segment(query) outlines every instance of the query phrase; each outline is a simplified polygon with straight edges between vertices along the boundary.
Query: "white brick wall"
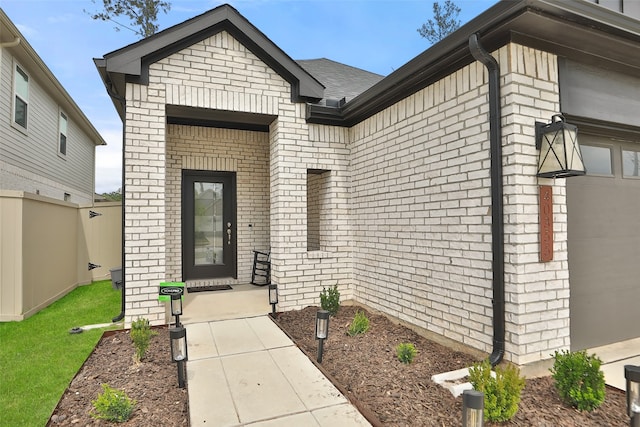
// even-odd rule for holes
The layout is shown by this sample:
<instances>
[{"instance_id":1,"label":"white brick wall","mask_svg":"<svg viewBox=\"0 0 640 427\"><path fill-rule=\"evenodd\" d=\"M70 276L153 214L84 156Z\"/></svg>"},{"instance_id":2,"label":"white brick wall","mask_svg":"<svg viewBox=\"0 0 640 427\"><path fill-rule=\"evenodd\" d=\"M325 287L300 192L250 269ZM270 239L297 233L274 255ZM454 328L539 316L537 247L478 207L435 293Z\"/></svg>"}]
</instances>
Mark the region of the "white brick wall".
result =
<instances>
[{"instance_id":1,"label":"white brick wall","mask_svg":"<svg viewBox=\"0 0 640 427\"><path fill-rule=\"evenodd\" d=\"M238 282L248 281L252 249L272 248L272 280L280 286L280 311L317 304L321 289L338 283L343 299L355 299L404 320L489 353L492 344L491 237L487 73L481 63L472 64L401 101L350 129L305 123L305 105L291 103L290 85L229 35L223 32L151 65L148 86L128 85L126 164L127 203L126 212L127 320L143 315L155 323L164 322L164 308L156 302L158 281L180 279L180 169L235 170L238 178ZM501 66L505 226L507 338L506 358L520 364L546 358L553 350L569 346L569 327L565 189L563 180L549 181L535 178L536 152L533 133L535 120L546 120L559 109L556 57L512 44L494 53ZM165 129L165 104L274 115L268 134L173 125ZM537 188L540 183L554 184L555 261L539 263ZM320 250L308 250L307 177L308 169L327 170L318 222Z\"/></svg>"},{"instance_id":2,"label":"white brick wall","mask_svg":"<svg viewBox=\"0 0 640 427\"><path fill-rule=\"evenodd\" d=\"M352 208L355 245L354 258L355 295L358 300L411 323L488 352L492 349L491 203L490 199L487 72L481 64L473 63L352 128ZM551 55L511 44L494 53L501 66L506 278L506 358L520 364L546 358L555 349L569 347L568 282L566 244L566 213L564 179L553 182L535 178L537 155L534 140L534 120L546 120L559 109L556 58ZM545 264L538 262L538 184L554 184L555 261Z\"/></svg>"},{"instance_id":3,"label":"white brick wall","mask_svg":"<svg viewBox=\"0 0 640 427\"><path fill-rule=\"evenodd\" d=\"M176 219L180 213L178 185L181 168L236 171L238 175L238 273L238 282L249 282L251 249L272 248L273 282L280 285L280 309L291 309L317 303L323 286L338 284L345 298L349 297L351 282L348 209L348 167L347 130L324 127L311 127L306 124L304 104L291 104L290 85L225 31L150 65L148 86L127 84L126 168L125 270L127 289L126 322L142 315L154 323L164 323L164 307L157 302L158 282L180 278L180 226ZM166 104L277 116L268 134L175 126L165 129L165 108ZM332 212L325 217L328 230L323 251L306 252L306 171L311 168L331 170L330 192ZM247 231L249 223L257 227Z\"/></svg>"}]
</instances>

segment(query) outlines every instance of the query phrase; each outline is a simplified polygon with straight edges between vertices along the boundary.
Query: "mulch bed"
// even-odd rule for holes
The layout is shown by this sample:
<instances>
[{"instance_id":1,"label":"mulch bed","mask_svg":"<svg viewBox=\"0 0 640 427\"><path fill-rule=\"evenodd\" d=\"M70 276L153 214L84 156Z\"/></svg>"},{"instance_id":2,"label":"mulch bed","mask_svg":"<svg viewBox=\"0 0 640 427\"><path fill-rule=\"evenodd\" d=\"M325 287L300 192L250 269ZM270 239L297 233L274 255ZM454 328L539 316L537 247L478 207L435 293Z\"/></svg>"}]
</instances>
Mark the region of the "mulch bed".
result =
<instances>
[{"instance_id":1,"label":"mulch bed","mask_svg":"<svg viewBox=\"0 0 640 427\"><path fill-rule=\"evenodd\" d=\"M454 399L450 392L431 382L432 375L469 366L480 358L434 342L378 314L367 312L371 327L367 334L351 337L346 332L358 307L342 306L337 316L331 319L329 337L325 343L321 368L374 425L393 426L461 426L461 398ZM170 359L168 329L159 328L143 361L139 364L133 363L134 347L126 330L106 333L65 392L47 425L51 427L64 426L111 426L116 425L145 427L170 426L189 426L187 389L178 388L176 365ZM607 386L605 403L594 412L580 412L564 405L559 398L550 377L527 380L518 412L511 421L500 425L507 426L548 427L629 426L629 420L626 414L626 397L623 392ZM131 418L126 423L116 424L91 418L92 402L102 392L101 383L108 383L111 387L125 390L129 396L138 402ZM316 306L277 314L277 323L313 361L316 357L317 344L314 338ZM419 351L413 363L406 366L397 360L394 347L403 342L413 343Z\"/></svg>"},{"instance_id":2,"label":"mulch bed","mask_svg":"<svg viewBox=\"0 0 640 427\"><path fill-rule=\"evenodd\" d=\"M134 362L135 349L127 331L106 332L94 350L70 384L53 413L47 426L134 426L139 427L178 426L189 426L187 388L178 388L177 367L171 360L168 328L155 328L157 335L152 338L149 349L139 365ZM89 415L93 408L92 403L102 391L102 383L106 383L113 388L124 390L129 397L137 401L136 407L130 419L124 423L115 423L94 419Z\"/></svg>"},{"instance_id":3,"label":"mulch bed","mask_svg":"<svg viewBox=\"0 0 640 427\"><path fill-rule=\"evenodd\" d=\"M331 319L329 338L325 341L322 367L350 399L366 409L362 413L373 412L372 423L387 426L461 426L461 398L454 398L449 391L431 381L432 375L470 366L479 359L471 355L436 343L405 327L391 321L383 315L366 312L370 322L370 329L366 334L353 337L347 336L347 331L356 311L364 309L352 306L342 306L336 316ZM553 427L628 426L629 420L626 414L626 396L620 390L607 386L605 403L593 412L580 412L563 404L558 397L551 377L526 380L517 414L510 422L492 425ZM314 337L315 317L318 307L308 307L303 310L279 313L276 321L314 361L317 353L317 343ZM413 343L419 352L413 363L408 365L398 362L394 348L401 342Z\"/></svg>"}]
</instances>

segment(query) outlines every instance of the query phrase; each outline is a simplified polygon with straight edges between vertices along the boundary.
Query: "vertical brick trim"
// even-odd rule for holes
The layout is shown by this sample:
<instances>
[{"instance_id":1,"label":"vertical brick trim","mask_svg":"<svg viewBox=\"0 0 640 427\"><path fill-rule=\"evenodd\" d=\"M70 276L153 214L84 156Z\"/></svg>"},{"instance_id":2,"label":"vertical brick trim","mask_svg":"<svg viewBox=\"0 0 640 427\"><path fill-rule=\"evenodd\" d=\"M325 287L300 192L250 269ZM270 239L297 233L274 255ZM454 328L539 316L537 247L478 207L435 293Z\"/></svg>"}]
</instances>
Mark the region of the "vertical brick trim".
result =
<instances>
[{"instance_id":1,"label":"vertical brick trim","mask_svg":"<svg viewBox=\"0 0 640 427\"><path fill-rule=\"evenodd\" d=\"M506 105L503 111L503 134L505 141L504 154L506 161L504 168L505 184L506 290L507 350L510 354L510 360L521 365L548 358L555 349L570 349L569 290L567 236L566 179L553 180L536 177L538 152L535 148L534 124L536 120L545 121L560 111L557 62L555 55L515 44L511 44L500 50L500 62L506 73L502 90ZM538 187L542 184L551 185L553 190L554 239L554 260L547 263L539 263L539 224Z\"/></svg>"}]
</instances>

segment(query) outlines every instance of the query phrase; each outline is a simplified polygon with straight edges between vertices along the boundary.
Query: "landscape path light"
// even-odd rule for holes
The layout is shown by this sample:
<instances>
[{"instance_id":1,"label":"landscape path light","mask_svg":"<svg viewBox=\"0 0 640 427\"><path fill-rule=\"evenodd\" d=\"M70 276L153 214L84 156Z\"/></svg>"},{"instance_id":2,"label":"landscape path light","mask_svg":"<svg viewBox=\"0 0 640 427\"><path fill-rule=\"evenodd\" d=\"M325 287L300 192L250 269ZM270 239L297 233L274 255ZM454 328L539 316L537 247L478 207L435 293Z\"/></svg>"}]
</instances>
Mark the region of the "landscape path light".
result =
<instances>
[{"instance_id":1,"label":"landscape path light","mask_svg":"<svg viewBox=\"0 0 640 427\"><path fill-rule=\"evenodd\" d=\"M324 340L328 338L329 324L329 312L325 310L319 310L316 315L315 337L318 342L317 362L320 363L322 362Z\"/></svg>"},{"instance_id":2,"label":"landscape path light","mask_svg":"<svg viewBox=\"0 0 640 427\"><path fill-rule=\"evenodd\" d=\"M631 418L630 423L630 427L640 427L640 366L629 365L625 365L624 368L626 383L627 406L629 418Z\"/></svg>"},{"instance_id":3,"label":"landscape path light","mask_svg":"<svg viewBox=\"0 0 640 427\"><path fill-rule=\"evenodd\" d=\"M186 329L182 326L177 326L169 330L170 338L172 360L177 363L178 371L178 383L180 388L185 388L185 363L188 359L187 343L186 334Z\"/></svg>"},{"instance_id":4,"label":"landscape path light","mask_svg":"<svg viewBox=\"0 0 640 427\"><path fill-rule=\"evenodd\" d=\"M269 298L269 302L272 306L272 315L275 315L276 311L276 306L278 302L278 292L277 285L275 284L269 284L268 286Z\"/></svg>"},{"instance_id":5,"label":"landscape path light","mask_svg":"<svg viewBox=\"0 0 640 427\"><path fill-rule=\"evenodd\" d=\"M176 327L180 326L179 316L182 315L183 310L182 303L182 294L171 294L171 313L175 318L175 325Z\"/></svg>"},{"instance_id":6,"label":"landscape path light","mask_svg":"<svg viewBox=\"0 0 640 427\"><path fill-rule=\"evenodd\" d=\"M483 427L484 423L483 413L484 409L484 395L482 392L474 390L465 390L463 393L463 403L462 410L463 414L462 427Z\"/></svg>"},{"instance_id":7,"label":"landscape path light","mask_svg":"<svg viewBox=\"0 0 640 427\"><path fill-rule=\"evenodd\" d=\"M578 131L576 126L566 123L563 116L560 113L552 116L551 123L547 123L535 122L535 129L536 147L540 152L538 166L537 176L547 178L563 178L582 175L586 173L582 155L578 142L577 135Z\"/></svg>"}]
</instances>

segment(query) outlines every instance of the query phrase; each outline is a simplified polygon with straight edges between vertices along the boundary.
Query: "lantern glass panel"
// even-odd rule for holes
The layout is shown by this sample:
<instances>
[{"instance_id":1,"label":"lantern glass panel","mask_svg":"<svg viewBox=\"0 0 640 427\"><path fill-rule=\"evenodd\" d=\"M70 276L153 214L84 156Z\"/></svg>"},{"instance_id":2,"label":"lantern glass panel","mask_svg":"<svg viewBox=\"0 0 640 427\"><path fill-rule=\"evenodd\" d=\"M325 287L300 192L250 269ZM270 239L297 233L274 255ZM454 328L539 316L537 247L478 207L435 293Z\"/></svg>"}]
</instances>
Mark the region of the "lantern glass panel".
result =
<instances>
[{"instance_id":1,"label":"lantern glass panel","mask_svg":"<svg viewBox=\"0 0 640 427\"><path fill-rule=\"evenodd\" d=\"M277 286L275 285L269 285L269 303L272 304L277 304L278 302L278 295Z\"/></svg>"},{"instance_id":2,"label":"lantern glass panel","mask_svg":"<svg viewBox=\"0 0 640 427\"><path fill-rule=\"evenodd\" d=\"M179 328L175 328L170 330L171 351L172 360L177 362L182 361L186 361L188 358L187 347L186 334L186 330L183 326Z\"/></svg>"},{"instance_id":3,"label":"lantern glass panel","mask_svg":"<svg viewBox=\"0 0 640 427\"><path fill-rule=\"evenodd\" d=\"M316 339L326 339L328 335L329 323L329 314L326 310L321 310L317 312L316 321Z\"/></svg>"},{"instance_id":4,"label":"lantern glass panel","mask_svg":"<svg viewBox=\"0 0 640 427\"><path fill-rule=\"evenodd\" d=\"M172 295L171 302L171 312L173 316L180 315L182 315L182 299L180 295Z\"/></svg>"},{"instance_id":5,"label":"lantern glass panel","mask_svg":"<svg viewBox=\"0 0 640 427\"><path fill-rule=\"evenodd\" d=\"M640 414L640 382L627 381L628 408L629 412L629 416L632 417L636 414Z\"/></svg>"}]
</instances>

